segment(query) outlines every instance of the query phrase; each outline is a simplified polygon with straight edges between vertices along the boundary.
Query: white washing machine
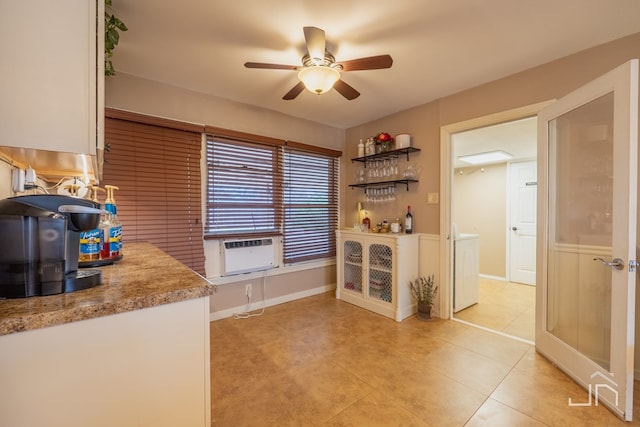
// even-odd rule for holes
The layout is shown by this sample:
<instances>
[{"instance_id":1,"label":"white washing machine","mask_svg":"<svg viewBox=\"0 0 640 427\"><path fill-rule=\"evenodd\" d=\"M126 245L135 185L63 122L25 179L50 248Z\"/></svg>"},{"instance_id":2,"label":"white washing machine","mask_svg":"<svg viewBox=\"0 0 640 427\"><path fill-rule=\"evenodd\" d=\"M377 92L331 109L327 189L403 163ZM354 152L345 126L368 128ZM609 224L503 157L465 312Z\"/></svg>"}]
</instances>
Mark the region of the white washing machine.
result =
<instances>
[{"instance_id":1,"label":"white washing machine","mask_svg":"<svg viewBox=\"0 0 640 427\"><path fill-rule=\"evenodd\" d=\"M478 303L479 283L479 235L462 233L454 237L454 294L453 309L454 313L459 311L472 305Z\"/></svg>"}]
</instances>

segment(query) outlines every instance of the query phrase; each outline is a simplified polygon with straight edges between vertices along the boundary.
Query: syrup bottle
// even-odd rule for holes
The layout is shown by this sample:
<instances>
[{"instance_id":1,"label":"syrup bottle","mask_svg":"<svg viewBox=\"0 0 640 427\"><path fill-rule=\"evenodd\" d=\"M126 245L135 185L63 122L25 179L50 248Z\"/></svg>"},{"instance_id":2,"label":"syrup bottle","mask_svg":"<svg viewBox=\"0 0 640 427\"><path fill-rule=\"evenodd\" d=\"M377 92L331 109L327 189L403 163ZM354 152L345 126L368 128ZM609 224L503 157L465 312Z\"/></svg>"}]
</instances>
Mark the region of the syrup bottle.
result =
<instances>
[{"instance_id":1,"label":"syrup bottle","mask_svg":"<svg viewBox=\"0 0 640 427\"><path fill-rule=\"evenodd\" d=\"M106 260L111 259L115 260L120 258L122 254L122 226L117 217L117 209L114 196L114 190L118 190L118 187L110 185L104 185L107 192L107 198L105 202L105 216L100 225L101 233L101 259Z\"/></svg>"},{"instance_id":2,"label":"syrup bottle","mask_svg":"<svg viewBox=\"0 0 640 427\"><path fill-rule=\"evenodd\" d=\"M98 261L100 258L101 244L100 246L101 238L101 230L98 226L98 228L80 233L79 262L85 262ZM105 190L96 186L88 186L91 193L92 202L93 201L99 204L98 197L98 191L105 191Z\"/></svg>"}]
</instances>

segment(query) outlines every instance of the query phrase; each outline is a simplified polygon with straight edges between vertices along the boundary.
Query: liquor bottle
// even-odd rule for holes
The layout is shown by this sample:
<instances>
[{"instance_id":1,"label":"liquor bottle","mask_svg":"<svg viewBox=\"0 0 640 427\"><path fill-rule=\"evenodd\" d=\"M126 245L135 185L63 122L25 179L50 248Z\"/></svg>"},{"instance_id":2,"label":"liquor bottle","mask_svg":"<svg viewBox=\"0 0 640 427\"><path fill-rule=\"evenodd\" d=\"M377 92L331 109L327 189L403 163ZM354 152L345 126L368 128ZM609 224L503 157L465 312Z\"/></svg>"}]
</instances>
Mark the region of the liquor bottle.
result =
<instances>
[{"instance_id":1,"label":"liquor bottle","mask_svg":"<svg viewBox=\"0 0 640 427\"><path fill-rule=\"evenodd\" d=\"M368 216L368 212L365 212L365 216L363 219L362 224L364 225L365 229L365 231L369 231L370 227L370 220Z\"/></svg>"},{"instance_id":2,"label":"liquor bottle","mask_svg":"<svg viewBox=\"0 0 640 427\"><path fill-rule=\"evenodd\" d=\"M362 139L359 140L358 149L358 157L364 157L365 155L365 146Z\"/></svg>"},{"instance_id":3,"label":"liquor bottle","mask_svg":"<svg viewBox=\"0 0 640 427\"><path fill-rule=\"evenodd\" d=\"M371 138L367 138L366 140L365 147L365 156L369 156L375 153L372 151L374 150Z\"/></svg>"},{"instance_id":4,"label":"liquor bottle","mask_svg":"<svg viewBox=\"0 0 640 427\"><path fill-rule=\"evenodd\" d=\"M412 234L413 224L412 225L413 219L411 212L411 208L409 205L407 208L407 212L405 216L405 233L408 234Z\"/></svg>"}]
</instances>

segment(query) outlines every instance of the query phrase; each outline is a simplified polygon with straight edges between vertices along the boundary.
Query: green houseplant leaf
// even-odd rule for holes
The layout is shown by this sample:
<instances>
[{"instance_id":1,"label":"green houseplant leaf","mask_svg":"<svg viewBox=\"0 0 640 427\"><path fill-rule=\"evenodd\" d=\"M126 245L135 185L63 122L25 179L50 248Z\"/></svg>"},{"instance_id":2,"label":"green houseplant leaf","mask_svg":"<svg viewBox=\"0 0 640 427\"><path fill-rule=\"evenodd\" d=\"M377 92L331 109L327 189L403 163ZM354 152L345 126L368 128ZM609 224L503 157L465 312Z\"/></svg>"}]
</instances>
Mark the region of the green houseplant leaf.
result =
<instances>
[{"instance_id":1,"label":"green houseplant leaf","mask_svg":"<svg viewBox=\"0 0 640 427\"><path fill-rule=\"evenodd\" d=\"M105 0L105 5L104 28L105 34L104 43L105 55L104 60L105 76L115 75L115 71L111 59L113 52L119 41L120 36L119 31L127 31L128 29L126 25L118 18L114 15L112 8L112 0Z\"/></svg>"}]
</instances>

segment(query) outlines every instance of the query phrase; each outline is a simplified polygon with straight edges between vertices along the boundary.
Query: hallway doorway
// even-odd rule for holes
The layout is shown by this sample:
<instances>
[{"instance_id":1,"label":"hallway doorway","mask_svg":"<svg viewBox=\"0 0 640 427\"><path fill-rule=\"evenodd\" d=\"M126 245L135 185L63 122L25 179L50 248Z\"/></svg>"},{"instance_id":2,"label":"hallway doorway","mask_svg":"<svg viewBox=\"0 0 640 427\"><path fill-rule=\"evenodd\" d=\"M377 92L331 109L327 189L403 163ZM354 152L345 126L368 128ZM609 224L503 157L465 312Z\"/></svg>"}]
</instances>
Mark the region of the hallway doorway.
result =
<instances>
[{"instance_id":1,"label":"hallway doorway","mask_svg":"<svg viewBox=\"0 0 640 427\"><path fill-rule=\"evenodd\" d=\"M448 238L442 244L441 252L446 259L441 266L444 275L447 279L448 296L444 298L450 305L449 313L453 319L495 331L532 343L535 336L535 285L535 279L527 284L517 283L518 277L512 277L512 233L518 230L520 224L511 224L512 211L509 181L513 172L511 165L518 163L533 162L534 170L537 152L537 119L535 115L543 104L448 126L442 130L442 144L448 144L444 153L442 166L444 178L442 200L449 201L442 208L441 225ZM478 235L477 270L475 274L475 285L468 285L470 275L468 266L459 266L461 256L456 257L456 247L461 239ZM462 307L455 302L460 286L456 272L464 271L464 286L476 286L476 300ZM500 152L501 158L483 160L470 164L463 161L466 155ZM535 191L535 178L523 181ZM528 217L535 217L535 199L527 205L534 210ZM527 265L532 267L535 276L535 258ZM526 256L518 261L521 265ZM535 255L535 243L532 250Z\"/></svg>"}]
</instances>

